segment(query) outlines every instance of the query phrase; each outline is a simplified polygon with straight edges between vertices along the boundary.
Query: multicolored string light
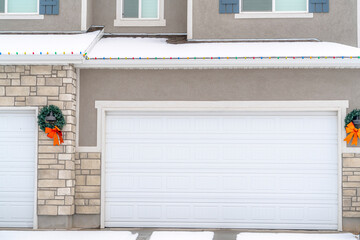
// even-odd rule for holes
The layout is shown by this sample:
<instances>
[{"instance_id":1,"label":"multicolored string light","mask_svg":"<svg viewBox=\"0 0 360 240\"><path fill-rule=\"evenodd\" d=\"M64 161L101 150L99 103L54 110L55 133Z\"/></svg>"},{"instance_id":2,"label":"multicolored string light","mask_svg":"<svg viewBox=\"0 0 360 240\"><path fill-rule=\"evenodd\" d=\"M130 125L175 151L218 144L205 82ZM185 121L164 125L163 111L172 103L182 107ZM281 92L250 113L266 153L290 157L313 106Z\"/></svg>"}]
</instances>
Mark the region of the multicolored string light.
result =
<instances>
[{"instance_id":1,"label":"multicolored string light","mask_svg":"<svg viewBox=\"0 0 360 240\"><path fill-rule=\"evenodd\" d=\"M0 57L6 55L11 56L32 55L48 55L52 56L63 55L79 55L83 56L87 60L246 60L250 59L255 60L270 60L275 59L279 60L282 59L289 60L294 60L299 59L297 60L316 59L360 59L360 56L331 56L333 57L327 56L291 56L293 57L287 56L261 56L253 57L255 56L231 57L88 57L88 53L78 52L69 51L69 52L64 51L60 52L47 52L49 51L44 52L32 52L28 55L27 52L4 52L8 54L0 53Z\"/></svg>"},{"instance_id":2,"label":"multicolored string light","mask_svg":"<svg viewBox=\"0 0 360 240\"><path fill-rule=\"evenodd\" d=\"M214 60L246 60L250 59L255 60L270 60L274 59L281 60L279 59L292 60L297 60L318 59L360 59L360 56L356 57L350 56L335 56L331 57L325 56L298 56L294 57L280 56L257 57L162 57L108 57L90 57L86 56L86 60L160 60Z\"/></svg>"},{"instance_id":3,"label":"multicolored string light","mask_svg":"<svg viewBox=\"0 0 360 240\"><path fill-rule=\"evenodd\" d=\"M85 57L87 54L86 52L85 54L82 52L73 52L75 51L67 52L63 51L63 52L47 52L49 51L44 52L40 51L41 52L31 52L31 55L61 55L61 54L62 53L62 55L77 55L81 55ZM28 55L27 52L12 52L14 53L8 52L4 52L8 54L5 55ZM0 52L0 55L4 55L3 52Z\"/></svg>"}]
</instances>

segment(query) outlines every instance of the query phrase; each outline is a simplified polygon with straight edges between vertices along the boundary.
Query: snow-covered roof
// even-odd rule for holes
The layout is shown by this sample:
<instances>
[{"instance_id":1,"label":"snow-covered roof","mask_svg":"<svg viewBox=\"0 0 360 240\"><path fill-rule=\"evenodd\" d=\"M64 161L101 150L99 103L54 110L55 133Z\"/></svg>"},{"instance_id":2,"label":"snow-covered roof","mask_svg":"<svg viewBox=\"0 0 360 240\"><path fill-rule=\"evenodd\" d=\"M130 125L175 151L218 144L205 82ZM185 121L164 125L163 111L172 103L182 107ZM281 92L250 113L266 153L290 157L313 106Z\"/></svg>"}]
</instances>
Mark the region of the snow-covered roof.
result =
<instances>
[{"instance_id":1,"label":"snow-covered roof","mask_svg":"<svg viewBox=\"0 0 360 240\"><path fill-rule=\"evenodd\" d=\"M19 61L31 63L33 61L62 61L71 63L76 59L80 60L84 59L83 55L93 43L95 43L101 32L99 31L79 34L0 34L0 63L5 64L3 63L19 62Z\"/></svg>"},{"instance_id":2,"label":"snow-covered roof","mask_svg":"<svg viewBox=\"0 0 360 240\"><path fill-rule=\"evenodd\" d=\"M147 68L151 69L172 68L360 68L360 49L341 44L326 42L185 42L176 44L167 42L168 38L144 37L103 37L103 30L80 34L0 34L0 64L74 64L80 68Z\"/></svg>"},{"instance_id":3,"label":"snow-covered roof","mask_svg":"<svg viewBox=\"0 0 360 240\"><path fill-rule=\"evenodd\" d=\"M360 49L353 47L341 44L326 42L197 42L176 44L168 43L166 38L116 37L110 37L108 38L102 38L87 55L85 62L77 67L84 68L131 68L158 69L189 68L360 68Z\"/></svg>"},{"instance_id":4,"label":"snow-covered roof","mask_svg":"<svg viewBox=\"0 0 360 240\"><path fill-rule=\"evenodd\" d=\"M141 58L145 59L150 58L200 58L216 58L220 57L224 58L259 57L321 57L341 57L360 56L360 49L345 45L327 42L219 42L171 44L167 42L166 38L118 38L104 38L99 41L88 55L89 58L110 58L114 59L119 58Z\"/></svg>"}]
</instances>

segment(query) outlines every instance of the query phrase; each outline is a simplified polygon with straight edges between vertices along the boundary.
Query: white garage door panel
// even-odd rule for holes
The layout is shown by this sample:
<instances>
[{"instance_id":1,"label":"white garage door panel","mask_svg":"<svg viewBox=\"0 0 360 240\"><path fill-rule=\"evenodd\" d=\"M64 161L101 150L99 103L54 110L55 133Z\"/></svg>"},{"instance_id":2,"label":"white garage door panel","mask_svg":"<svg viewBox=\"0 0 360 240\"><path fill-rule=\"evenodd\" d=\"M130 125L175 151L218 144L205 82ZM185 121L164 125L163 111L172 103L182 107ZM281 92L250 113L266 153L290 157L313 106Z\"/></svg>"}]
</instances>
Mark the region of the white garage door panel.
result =
<instances>
[{"instance_id":1,"label":"white garage door panel","mask_svg":"<svg viewBox=\"0 0 360 240\"><path fill-rule=\"evenodd\" d=\"M35 169L36 147L35 145L36 133L35 111L0 111L0 227L33 227L34 207Z\"/></svg>"},{"instance_id":2,"label":"white garage door panel","mask_svg":"<svg viewBox=\"0 0 360 240\"><path fill-rule=\"evenodd\" d=\"M176 115L158 116L111 114L107 116L106 127L106 160L105 227L194 227L304 229L337 229L338 199L337 117L331 113L315 115L311 113L304 113L300 116L292 114L265 113L239 116L194 115L180 116Z\"/></svg>"}]
</instances>

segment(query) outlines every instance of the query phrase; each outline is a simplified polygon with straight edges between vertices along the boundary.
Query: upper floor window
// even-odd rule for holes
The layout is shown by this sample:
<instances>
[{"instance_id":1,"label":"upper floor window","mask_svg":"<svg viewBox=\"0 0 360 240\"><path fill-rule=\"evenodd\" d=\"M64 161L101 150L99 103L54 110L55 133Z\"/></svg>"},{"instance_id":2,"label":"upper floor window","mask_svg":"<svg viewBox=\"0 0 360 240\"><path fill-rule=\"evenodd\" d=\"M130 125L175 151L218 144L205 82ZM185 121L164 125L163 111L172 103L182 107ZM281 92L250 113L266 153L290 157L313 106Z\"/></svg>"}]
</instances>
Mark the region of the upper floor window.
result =
<instances>
[{"instance_id":1,"label":"upper floor window","mask_svg":"<svg viewBox=\"0 0 360 240\"><path fill-rule=\"evenodd\" d=\"M241 0L241 12L282 12L280 13L289 12L308 12L308 4L309 0Z\"/></svg>"},{"instance_id":2,"label":"upper floor window","mask_svg":"<svg viewBox=\"0 0 360 240\"><path fill-rule=\"evenodd\" d=\"M159 13L159 0L123 0L123 12L122 14L123 18L131 18L150 19L158 19Z\"/></svg>"},{"instance_id":3,"label":"upper floor window","mask_svg":"<svg viewBox=\"0 0 360 240\"><path fill-rule=\"evenodd\" d=\"M117 0L116 13L116 18L114 22L114 26L150 26L148 27L155 26L166 26L166 22L164 18L164 0Z\"/></svg>"},{"instance_id":4,"label":"upper floor window","mask_svg":"<svg viewBox=\"0 0 360 240\"><path fill-rule=\"evenodd\" d=\"M239 19L256 18L313 18L313 11L308 11L311 9L309 5L309 0L239 0L240 10L238 14L235 14L235 18Z\"/></svg>"},{"instance_id":5,"label":"upper floor window","mask_svg":"<svg viewBox=\"0 0 360 240\"><path fill-rule=\"evenodd\" d=\"M7 14L38 14L39 10L39 0L0 0L0 13Z\"/></svg>"}]
</instances>

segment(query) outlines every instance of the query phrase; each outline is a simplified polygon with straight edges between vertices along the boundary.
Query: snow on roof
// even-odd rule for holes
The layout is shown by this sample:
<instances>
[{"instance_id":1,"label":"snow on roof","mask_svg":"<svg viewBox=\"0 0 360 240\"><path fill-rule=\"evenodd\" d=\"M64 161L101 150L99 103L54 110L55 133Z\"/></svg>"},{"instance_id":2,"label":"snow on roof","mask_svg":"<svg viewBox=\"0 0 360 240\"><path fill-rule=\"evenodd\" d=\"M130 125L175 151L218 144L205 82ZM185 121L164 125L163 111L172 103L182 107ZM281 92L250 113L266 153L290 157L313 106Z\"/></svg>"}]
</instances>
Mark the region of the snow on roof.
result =
<instances>
[{"instance_id":1,"label":"snow on roof","mask_svg":"<svg viewBox=\"0 0 360 240\"><path fill-rule=\"evenodd\" d=\"M115 38L104 38L99 41L88 55L89 58L105 59L110 58L114 59L119 58L194 58L210 58L227 57L231 58L240 57L282 57L334 57L334 56L341 57L360 56L360 49L353 47L335 43L325 42L240 42L187 43L181 44L170 44L166 42L167 38L142 38L119 37Z\"/></svg>"},{"instance_id":2,"label":"snow on roof","mask_svg":"<svg viewBox=\"0 0 360 240\"><path fill-rule=\"evenodd\" d=\"M99 35L100 31L94 31L94 32L79 34L0 34L0 54L1 52L0 61L2 56L11 55L40 55L40 53L43 55L47 55L48 52L50 56L51 55L59 54L63 55L63 53L68 54L77 54L84 53L91 44L96 38Z\"/></svg>"}]
</instances>

